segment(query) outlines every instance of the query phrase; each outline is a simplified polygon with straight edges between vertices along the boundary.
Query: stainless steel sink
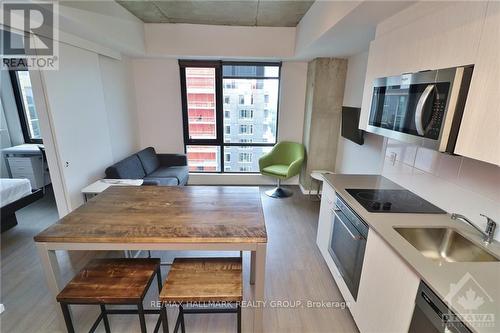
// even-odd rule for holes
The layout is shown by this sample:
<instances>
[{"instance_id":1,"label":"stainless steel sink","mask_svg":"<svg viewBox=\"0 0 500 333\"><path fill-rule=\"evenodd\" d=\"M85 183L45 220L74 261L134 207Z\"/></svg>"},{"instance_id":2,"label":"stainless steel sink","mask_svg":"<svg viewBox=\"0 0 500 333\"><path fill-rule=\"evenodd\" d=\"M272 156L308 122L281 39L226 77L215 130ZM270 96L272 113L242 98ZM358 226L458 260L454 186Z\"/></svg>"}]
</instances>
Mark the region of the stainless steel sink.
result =
<instances>
[{"instance_id":1,"label":"stainless steel sink","mask_svg":"<svg viewBox=\"0 0 500 333\"><path fill-rule=\"evenodd\" d=\"M433 260L451 262L483 262L500 261L499 259L478 245L469 240L453 229L449 228L433 228L429 227L419 228L414 228L396 227L395 230L426 257Z\"/></svg>"}]
</instances>

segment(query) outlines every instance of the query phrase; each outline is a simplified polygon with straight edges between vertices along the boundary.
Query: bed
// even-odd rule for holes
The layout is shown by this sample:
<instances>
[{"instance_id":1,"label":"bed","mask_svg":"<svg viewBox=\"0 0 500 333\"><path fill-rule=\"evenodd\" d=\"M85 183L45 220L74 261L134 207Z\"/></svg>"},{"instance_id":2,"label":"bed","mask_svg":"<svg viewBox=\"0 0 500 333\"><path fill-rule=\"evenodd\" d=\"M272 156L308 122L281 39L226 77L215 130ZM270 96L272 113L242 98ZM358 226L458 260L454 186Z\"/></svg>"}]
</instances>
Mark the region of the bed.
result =
<instances>
[{"instance_id":1,"label":"bed","mask_svg":"<svg viewBox=\"0 0 500 333\"><path fill-rule=\"evenodd\" d=\"M32 190L30 182L28 179L16 179L0 178L0 202L1 218L0 222L1 226L1 233L17 225L17 221L15 213L18 210L41 198L43 194L41 189L36 190Z\"/></svg>"}]
</instances>

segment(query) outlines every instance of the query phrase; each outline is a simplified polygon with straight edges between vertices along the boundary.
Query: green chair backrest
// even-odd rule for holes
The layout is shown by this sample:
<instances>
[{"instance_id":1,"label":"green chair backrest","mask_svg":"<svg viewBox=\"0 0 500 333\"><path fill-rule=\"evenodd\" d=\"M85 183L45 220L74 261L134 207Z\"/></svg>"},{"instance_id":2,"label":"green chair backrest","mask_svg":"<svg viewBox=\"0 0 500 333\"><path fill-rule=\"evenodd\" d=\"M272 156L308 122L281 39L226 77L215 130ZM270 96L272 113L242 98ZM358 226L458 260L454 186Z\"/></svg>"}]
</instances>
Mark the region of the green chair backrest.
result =
<instances>
[{"instance_id":1,"label":"green chair backrest","mask_svg":"<svg viewBox=\"0 0 500 333\"><path fill-rule=\"evenodd\" d=\"M304 159L305 153L304 147L302 144L288 141L283 141L277 143L274 147L271 154L272 155L272 159L275 164L283 164L288 165L295 161L299 159Z\"/></svg>"}]
</instances>

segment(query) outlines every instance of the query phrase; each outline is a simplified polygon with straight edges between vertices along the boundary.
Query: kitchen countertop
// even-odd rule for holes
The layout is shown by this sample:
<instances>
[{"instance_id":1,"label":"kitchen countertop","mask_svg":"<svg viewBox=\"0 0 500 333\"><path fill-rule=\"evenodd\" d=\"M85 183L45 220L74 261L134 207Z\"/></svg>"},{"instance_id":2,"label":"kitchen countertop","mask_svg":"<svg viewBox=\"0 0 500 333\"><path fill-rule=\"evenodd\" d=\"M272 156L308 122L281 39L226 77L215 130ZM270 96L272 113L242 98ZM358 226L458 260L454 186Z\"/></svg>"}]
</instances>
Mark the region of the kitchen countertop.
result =
<instances>
[{"instance_id":1,"label":"kitchen countertop","mask_svg":"<svg viewBox=\"0 0 500 333\"><path fill-rule=\"evenodd\" d=\"M359 204L346 190L350 188L395 189L403 189L402 187L384 177L377 175L357 175L325 174L324 177L327 183L334 188L336 193L369 225L370 229L380 235L387 243L442 300L456 313L464 312L458 302L459 297L452 297L451 302L446 301L446 297L452 295L465 295L466 291L473 288L477 296L482 297L484 302L475 311L464 314L463 320L474 332L500 332L500 322L495 323L495 319L500 321L500 262L459 262L451 263L431 260L425 257L399 234L392 228L397 227L449 227L455 229L475 243L484 247L479 233L464 222L451 220L450 214L418 214L396 213L370 213ZM493 327L480 327L472 323L473 317L471 315L486 315L487 320L493 320ZM500 258L500 244L497 240L486 246L489 252ZM455 284L459 287L458 292L452 292L451 288Z\"/></svg>"}]
</instances>

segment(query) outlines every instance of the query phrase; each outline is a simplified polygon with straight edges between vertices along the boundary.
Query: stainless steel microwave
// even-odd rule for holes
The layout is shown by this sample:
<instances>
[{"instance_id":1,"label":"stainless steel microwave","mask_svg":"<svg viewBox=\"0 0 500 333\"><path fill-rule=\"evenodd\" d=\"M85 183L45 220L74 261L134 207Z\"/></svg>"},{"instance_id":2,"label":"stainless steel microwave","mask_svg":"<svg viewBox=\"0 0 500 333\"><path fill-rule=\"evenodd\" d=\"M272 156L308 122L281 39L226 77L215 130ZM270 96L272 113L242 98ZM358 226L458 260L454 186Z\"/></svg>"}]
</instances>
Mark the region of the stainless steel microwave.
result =
<instances>
[{"instance_id":1,"label":"stainless steel microwave","mask_svg":"<svg viewBox=\"0 0 500 333\"><path fill-rule=\"evenodd\" d=\"M443 152L453 153L464 109L473 69L472 65L414 73L376 79L374 83L371 106L367 131L373 133L402 141L414 143Z\"/></svg>"}]
</instances>

